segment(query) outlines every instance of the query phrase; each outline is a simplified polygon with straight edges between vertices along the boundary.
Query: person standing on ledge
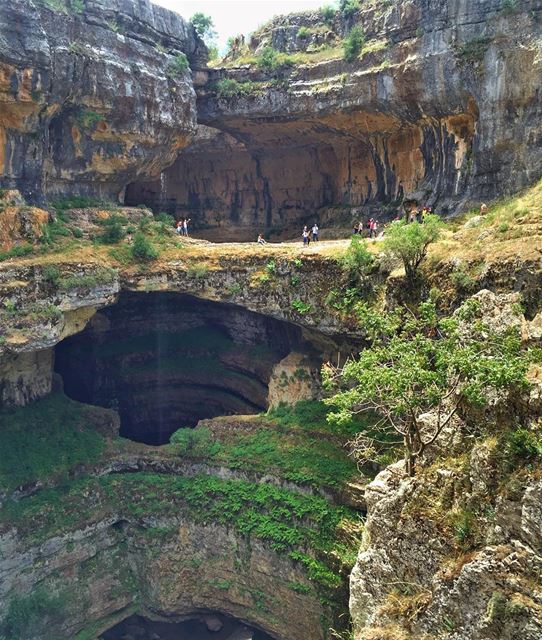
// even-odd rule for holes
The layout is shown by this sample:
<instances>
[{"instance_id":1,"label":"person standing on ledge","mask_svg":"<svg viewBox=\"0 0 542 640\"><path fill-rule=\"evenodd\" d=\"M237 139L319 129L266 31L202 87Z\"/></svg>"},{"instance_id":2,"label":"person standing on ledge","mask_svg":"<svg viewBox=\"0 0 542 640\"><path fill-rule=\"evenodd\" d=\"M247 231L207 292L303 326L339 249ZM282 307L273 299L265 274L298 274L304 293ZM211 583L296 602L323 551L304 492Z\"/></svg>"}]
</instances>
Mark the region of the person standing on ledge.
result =
<instances>
[{"instance_id":1,"label":"person standing on ledge","mask_svg":"<svg viewBox=\"0 0 542 640\"><path fill-rule=\"evenodd\" d=\"M185 219L183 223L183 235L187 237L188 237L188 226L191 219Z\"/></svg>"},{"instance_id":2,"label":"person standing on ledge","mask_svg":"<svg viewBox=\"0 0 542 640\"><path fill-rule=\"evenodd\" d=\"M304 246L308 246L310 243L310 236L306 224L303 229L302 236L303 240L303 244Z\"/></svg>"},{"instance_id":3,"label":"person standing on ledge","mask_svg":"<svg viewBox=\"0 0 542 640\"><path fill-rule=\"evenodd\" d=\"M316 222L315 222L312 228L312 239L315 243L316 242L318 241L319 229Z\"/></svg>"}]
</instances>

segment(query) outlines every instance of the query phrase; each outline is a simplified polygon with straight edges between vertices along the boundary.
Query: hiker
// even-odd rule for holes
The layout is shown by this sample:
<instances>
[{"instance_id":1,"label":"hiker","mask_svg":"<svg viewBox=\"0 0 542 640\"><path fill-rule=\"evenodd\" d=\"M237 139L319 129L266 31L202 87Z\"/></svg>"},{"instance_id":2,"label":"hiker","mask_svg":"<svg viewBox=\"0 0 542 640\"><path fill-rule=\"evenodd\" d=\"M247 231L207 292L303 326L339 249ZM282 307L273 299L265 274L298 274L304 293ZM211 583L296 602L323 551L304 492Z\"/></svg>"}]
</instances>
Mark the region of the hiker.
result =
<instances>
[{"instance_id":1,"label":"hiker","mask_svg":"<svg viewBox=\"0 0 542 640\"><path fill-rule=\"evenodd\" d=\"M312 239L315 243L316 242L318 241L319 229L316 222L315 222L312 228Z\"/></svg>"},{"instance_id":2,"label":"hiker","mask_svg":"<svg viewBox=\"0 0 542 640\"><path fill-rule=\"evenodd\" d=\"M370 220L370 228L369 226L370 232L370 238L376 238L377 236L377 231L378 225L377 221L372 218Z\"/></svg>"},{"instance_id":3,"label":"hiker","mask_svg":"<svg viewBox=\"0 0 542 640\"><path fill-rule=\"evenodd\" d=\"M268 243L267 242L262 235L263 234L259 234L258 236L257 243L264 245Z\"/></svg>"},{"instance_id":4,"label":"hiker","mask_svg":"<svg viewBox=\"0 0 542 640\"><path fill-rule=\"evenodd\" d=\"M187 237L188 237L188 226L191 219L184 219L183 224L183 235Z\"/></svg>"},{"instance_id":5,"label":"hiker","mask_svg":"<svg viewBox=\"0 0 542 640\"><path fill-rule=\"evenodd\" d=\"M182 235L183 231L183 223L181 219L179 219L176 225L176 233L180 235Z\"/></svg>"},{"instance_id":6,"label":"hiker","mask_svg":"<svg viewBox=\"0 0 542 640\"><path fill-rule=\"evenodd\" d=\"M307 247L310 243L310 236L308 231L307 226L304 226L302 234L303 241L303 245Z\"/></svg>"},{"instance_id":7,"label":"hiker","mask_svg":"<svg viewBox=\"0 0 542 640\"><path fill-rule=\"evenodd\" d=\"M480 213L481 215L485 215L487 212L488 207L487 206L486 204L481 204L480 209Z\"/></svg>"}]
</instances>

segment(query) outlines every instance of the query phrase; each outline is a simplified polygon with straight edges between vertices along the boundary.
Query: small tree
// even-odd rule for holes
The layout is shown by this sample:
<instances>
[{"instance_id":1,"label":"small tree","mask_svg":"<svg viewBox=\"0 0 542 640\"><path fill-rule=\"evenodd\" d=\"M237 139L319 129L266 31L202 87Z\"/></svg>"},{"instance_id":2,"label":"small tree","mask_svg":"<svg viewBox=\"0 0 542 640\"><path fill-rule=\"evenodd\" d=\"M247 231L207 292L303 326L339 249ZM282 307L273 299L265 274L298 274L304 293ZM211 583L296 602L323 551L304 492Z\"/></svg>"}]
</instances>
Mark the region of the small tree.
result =
<instances>
[{"instance_id":1,"label":"small tree","mask_svg":"<svg viewBox=\"0 0 542 640\"><path fill-rule=\"evenodd\" d=\"M365 39L363 31L360 26L354 26L346 38L344 44L344 58L347 62L351 62L358 56L362 49Z\"/></svg>"},{"instance_id":2,"label":"small tree","mask_svg":"<svg viewBox=\"0 0 542 640\"><path fill-rule=\"evenodd\" d=\"M353 235L349 246L344 254L339 258L339 262L351 286L358 286L367 277L374 265L374 257L367 248L366 242L357 235Z\"/></svg>"},{"instance_id":3,"label":"small tree","mask_svg":"<svg viewBox=\"0 0 542 640\"><path fill-rule=\"evenodd\" d=\"M215 37L214 27L214 23L211 16L205 14L201 12L196 12L190 19L191 24L193 25L196 32L200 37L206 41L211 40Z\"/></svg>"},{"instance_id":4,"label":"small tree","mask_svg":"<svg viewBox=\"0 0 542 640\"><path fill-rule=\"evenodd\" d=\"M364 318L371 329L372 346L347 362L341 370L327 366L323 372L327 388L337 392L325 402L337 407L330 419L340 422L351 418L352 414L375 410L382 419L374 426L372 435L358 434L355 440L355 448L362 462L374 461L394 437L402 442L407 473L414 476L417 458L438 438L462 405L484 407L493 392L520 391L527 387L526 374L529 363L527 354L521 351L521 341L517 332L510 330L497 334L476 317L478 309L471 299L453 317L439 320L433 302L422 303L415 315L407 310L388 316L372 312L373 318ZM419 416L432 411L432 420L423 426ZM371 313L365 306L364 313L370 317Z\"/></svg>"},{"instance_id":5,"label":"small tree","mask_svg":"<svg viewBox=\"0 0 542 640\"><path fill-rule=\"evenodd\" d=\"M429 246L439 238L444 224L437 215L430 214L426 216L423 224L417 223L408 223L402 220L393 222L387 231L383 243L383 250L391 256L400 259L403 263L408 280L412 283L416 280L419 267L426 257Z\"/></svg>"},{"instance_id":6,"label":"small tree","mask_svg":"<svg viewBox=\"0 0 542 640\"><path fill-rule=\"evenodd\" d=\"M132 256L135 260L145 262L155 260L158 256L158 250L144 234L144 233L140 231L135 234L133 244L131 248Z\"/></svg>"}]
</instances>

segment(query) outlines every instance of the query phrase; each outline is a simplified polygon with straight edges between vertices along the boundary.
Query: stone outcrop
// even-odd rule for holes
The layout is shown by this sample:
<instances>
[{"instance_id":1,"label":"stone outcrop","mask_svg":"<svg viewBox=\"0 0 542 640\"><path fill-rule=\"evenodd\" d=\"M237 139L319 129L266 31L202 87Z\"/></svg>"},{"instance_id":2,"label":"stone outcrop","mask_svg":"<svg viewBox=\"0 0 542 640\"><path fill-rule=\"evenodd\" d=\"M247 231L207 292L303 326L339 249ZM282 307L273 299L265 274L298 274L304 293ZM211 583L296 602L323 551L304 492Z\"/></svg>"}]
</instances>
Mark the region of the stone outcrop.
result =
<instances>
[{"instance_id":1,"label":"stone outcrop","mask_svg":"<svg viewBox=\"0 0 542 640\"><path fill-rule=\"evenodd\" d=\"M205 49L192 28L178 15L148 2L88 0L82 3L60 0L55 3L38 0L17 0L0 5L0 102L2 113L0 128L0 173L2 186L18 189L33 202L39 201L45 196L83 194L93 197L117 200L126 184L138 177L158 175L162 168L172 163L195 129L195 96L189 67L177 62L185 56L192 65L205 58Z\"/></svg>"},{"instance_id":2,"label":"stone outcrop","mask_svg":"<svg viewBox=\"0 0 542 640\"><path fill-rule=\"evenodd\" d=\"M17 245L32 243L42 238L45 225L51 220L48 212L36 207L30 207L25 204L18 191L14 190L0 190L0 252L10 250Z\"/></svg>"},{"instance_id":3,"label":"stone outcrop","mask_svg":"<svg viewBox=\"0 0 542 640\"><path fill-rule=\"evenodd\" d=\"M532 388L522 397L491 397L484 414L462 410L463 418L437 440L436 451L428 452L416 477L406 478L402 461L389 467L365 488L368 518L361 549L350 579L350 607L356 640L382 638L458 640L534 640L542 634L542 602L541 589L542 549L539 531L542 521L542 494L540 490L540 454L526 445L510 446L519 426L537 442L540 437L540 379L531 378ZM484 319L497 333L509 327L521 329L522 319L514 309L517 299L515 295L496 296L488 291L481 291L471 298L480 305Z\"/></svg>"},{"instance_id":4,"label":"stone outcrop","mask_svg":"<svg viewBox=\"0 0 542 640\"><path fill-rule=\"evenodd\" d=\"M347 225L362 214L392 215L404 198L435 206L439 212L452 212L465 203L487 201L531 183L542 174L542 159L539 142L541 64L540 47L540 6L536 0L518 0L506 6L499 0L464 4L458 0L404 0L394 4L362 3L360 11L346 17L339 13L328 23L321 14L302 14L277 18L256 34L237 62L229 60L229 67L209 70L207 85L199 87L198 121L215 129L214 137L206 130L156 182L131 185L126 193L130 203L145 202L215 227L229 238L232 226L253 234L256 229L293 228L317 218L325 225ZM366 39L360 55L351 62L343 60L343 39L355 24L362 27ZM250 63L269 46L292 57L291 64L278 59L272 72Z\"/></svg>"}]
</instances>

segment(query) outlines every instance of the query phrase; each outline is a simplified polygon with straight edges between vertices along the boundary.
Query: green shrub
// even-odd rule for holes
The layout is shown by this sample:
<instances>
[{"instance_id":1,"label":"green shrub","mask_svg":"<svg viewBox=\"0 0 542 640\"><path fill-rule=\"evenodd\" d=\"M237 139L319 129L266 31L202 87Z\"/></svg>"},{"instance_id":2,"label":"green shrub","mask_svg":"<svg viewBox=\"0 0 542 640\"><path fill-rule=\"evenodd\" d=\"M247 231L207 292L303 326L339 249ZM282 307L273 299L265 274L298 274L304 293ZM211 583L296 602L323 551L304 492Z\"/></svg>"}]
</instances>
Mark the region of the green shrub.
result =
<instances>
[{"instance_id":1,"label":"green shrub","mask_svg":"<svg viewBox=\"0 0 542 640\"><path fill-rule=\"evenodd\" d=\"M131 255L136 261L145 262L152 261L158 258L159 253L155 246L151 242L144 234L144 233L140 231L135 234L131 250Z\"/></svg>"},{"instance_id":2,"label":"green shrub","mask_svg":"<svg viewBox=\"0 0 542 640\"><path fill-rule=\"evenodd\" d=\"M70 5L73 12L78 13L80 14L84 12L85 7L84 0L70 0Z\"/></svg>"},{"instance_id":3,"label":"green shrub","mask_svg":"<svg viewBox=\"0 0 542 640\"><path fill-rule=\"evenodd\" d=\"M351 62L358 56L362 49L365 39L363 31L360 26L354 26L346 38L344 44L344 58L347 62Z\"/></svg>"},{"instance_id":4,"label":"green shrub","mask_svg":"<svg viewBox=\"0 0 542 640\"><path fill-rule=\"evenodd\" d=\"M403 263L408 280L412 283L417 278L419 268L426 257L429 246L439 238L444 224L437 215L427 215L423 224L415 222L407 224L404 220L393 222L390 226L384 239L383 246L384 251L394 258L400 259Z\"/></svg>"},{"instance_id":5,"label":"green shrub","mask_svg":"<svg viewBox=\"0 0 542 640\"><path fill-rule=\"evenodd\" d=\"M235 282L228 287L227 291L228 295L233 297L234 296L242 292L242 288L240 284L241 283Z\"/></svg>"},{"instance_id":6,"label":"green shrub","mask_svg":"<svg viewBox=\"0 0 542 640\"><path fill-rule=\"evenodd\" d=\"M0 252L0 262L11 258L18 257L23 257L33 252L33 246L28 244L18 245L7 251Z\"/></svg>"},{"instance_id":7,"label":"green shrub","mask_svg":"<svg viewBox=\"0 0 542 640\"><path fill-rule=\"evenodd\" d=\"M241 83L234 79L230 78L223 78L215 83L215 89L218 96L224 98L230 98L254 94L257 90L259 86L254 83L249 81Z\"/></svg>"},{"instance_id":8,"label":"green shrub","mask_svg":"<svg viewBox=\"0 0 542 640\"><path fill-rule=\"evenodd\" d=\"M457 290L465 292L469 292L473 290L476 284L476 280L470 276L467 272L460 268L451 273L450 277L452 282Z\"/></svg>"},{"instance_id":9,"label":"green shrub","mask_svg":"<svg viewBox=\"0 0 542 640\"><path fill-rule=\"evenodd\" d=\"M189 64L187 56L183 53L179 53L169 61L167 68L167 76L174 78L182 76L187 70L189 68Z\"/></svg>"},{"instance_id":10,"label":"green shrub","mask_svg":"<svg viewBox=\"0 0 542 640\"><path fill-rule=\"evenodd\" d=\"M63 608L63 603L61 598L53 595L44 589L38 589L27 595L15 596L10 602L7 613L2 625L2 632L6 634L8 638L17 638L36 637L39 631L43 631L47 624L47 620L61 612Z\"/></svg>"},{"instance_id":11,"label":"green shrub","mask_svg":"<svg viewBox=\"0 0 542 640\"><path fill-rule=\"evenodd\" d=\"M199 429L183 428L175 432L170 439L170 443L175 452L181 455L197 457L213 457L217 455L221 449L220 444L213 440L209 430L203 428Z\"/></svg>"},{"instance_id":12,"label":"green shrub","mask_svg":"<svg viewBox=\"0 0 542 640\"><path fill-rule=\"evenodd\" d=\"M209 270L206 265L196 264L191 264L187 270L187 275L192 278L199 280L204 279L207 275Z\"/></svg>"},{"instance_id":13,"label":"green shrub","mask_svg":"<svg viewBox=\"0 0 542 640\"><path fill-rule=\"evenodd\" d=\"M298 38L304 39L308 38L310 34L310 30L305 26L301 26L298 31L297 34Z\"/></svg>"},{"instance_id":14,"label":"green shrub","mask_svg":"<svg viewBox=\"0 0 542 640\"><path fill-rule=\"evenodd\" d=\"M505 439L505 451L508 457L519 458L525 460L531 459L537 457L542 457L542 436L524 427L520 427L515 430L508 433Z\"/></svg>"},{"instance_id":15,"label":"green shrub","mask_svg":"<svg viewBox=\"0 0 542 640\"><path fill-rule=\"evenodd\" d=\"M196 12L190 19L190 23L193 25L196 32L201 38L207 38L212 37L214 24L212 17L201 12Z\"/></svg>"},{"instance_id":16,"label":"green shrub","mask_svg":"<svg viewBox=\"0 0 542 640\"><path fill-rule=\"evenodd\" d=\"M288 55L281 54L271 47L269 46L264 48L262 52L257 59L257 64L260 69L271 72L280 70L284 67L293 65L293 60Z\"/></svg>"},{"instance_id":17,"label":"green shrub","mask_svg":"<svg viewBox=\"0 0 542 640\"><path fill-rule=\"evenodd\" d=\"M489 47L492 41L490 37L478 37L462 44L457 50L456 54L460 62L466 65L471 65L482 62Z\"/></svg>"},{"instance_id":18,"label":"green shrub","mask_svg":"<svg viewBox=\"0 0 542 640\"><path fill-rule=\"evenodd\" d=\"M328 26L332 24L335 18L337 12L336 8L330 5L326 5L320 8L320 12L322 16L324 21Z\"/></svg>"},{"instance_id":19,"label":"green shrub","mask_svg":"<svg viewBox=\"0 0 542 640\"><path fill-rule=\"evenodd\" d=\"M301 315L305 315L311 311L312 307L311 303L306 303L299 299L296 299L292 301L291 305L294 310Z\"/></svg>"},{"instance_id":20,"label":"green shrub","mask_svg":"<svg viewBox=\"0 0 542 640\"><path fill-rule=\"evenodd\" d=\"M99 241L105 244L115 244L121 241L125 236L125 232L123 227L121 223L117 221L113 221L115 222L106 225L103 233L98 236Z\"/></svg>"},{"instance_id":21,"label":"green shrub","mask_svg":"<svg viewBox=\"0 0 542 640\"><path fill-rule=\"evenodd\" d=\"M105 118L100 114L86 108L81 108L77 115L77 121L84 129L88 129L92 130L96 127L98 123L102 122Z\"/></svg>"},{"instance_id":22,"label":"green shrub","mask_svg":"<svg viewBox=\"0 0 542 640\"><path fill-rule=\"evenodd\" d=\"M359 0L340 0L339 8L341 12L344 16L348 18L353 16L357 12L358 12L360 8L360 4Z\"/></svg>"},{"instance_id":23,"label":"green shrub","mask_svg":"<svg viewBox=\"0 0 542 640\"><path fill-rule=\"evenodd\" d=\"M174 227L175 223L175 221L174 217L169 214L164 212L160 212L154 216L155 221L159 222L168 226L169 227Z\"/></svg>"},{"instance_id":24,"label":"green shrub","mask_svg":"<svg viewBox=\"0 0 542 640\"><path fill-rule=\"evenodd\" d=\"M266 271L271 275L276 275L277 269L276 263L274 260L270 260L266 265Z\"/></svg>"},{"instance_id":25,"label":"green shrub","mask_svg":"<svg viewBox=\"0 0 542 640\"><path fill-rule=\"evenodd\" d=\"M358 283L360 279L368 275L374 264L374 256L368 251L366 242L358 236L354 235L351 240L350 244L344 255L338 260L343 271L347 276L350 283Z\"/></svg>"},{"instance_id":26,"label":"green shrub","mask_svg":"<svg viewBox=\"0 0 542 640\"><path fill-rule=\"evenodd\" d=\"M57 266L53 265L48 265L43 268L42 275L43 280L48 283L52 285L57 286L59 282L60 278L60 272Z\"/></svg>"}]
</instances>

